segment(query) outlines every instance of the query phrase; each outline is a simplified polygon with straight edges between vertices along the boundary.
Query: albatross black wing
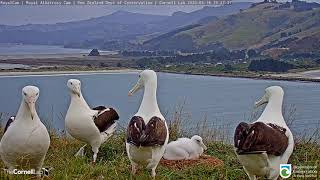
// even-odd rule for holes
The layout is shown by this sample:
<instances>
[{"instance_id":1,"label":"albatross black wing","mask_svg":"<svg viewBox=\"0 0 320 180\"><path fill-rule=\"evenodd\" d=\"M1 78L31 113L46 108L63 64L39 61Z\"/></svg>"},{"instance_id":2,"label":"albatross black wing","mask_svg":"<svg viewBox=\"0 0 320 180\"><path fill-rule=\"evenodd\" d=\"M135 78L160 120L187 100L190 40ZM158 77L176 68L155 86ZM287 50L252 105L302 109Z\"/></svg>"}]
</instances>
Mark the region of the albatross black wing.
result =
<instances>
[{"instance_id":1,"label":"albatross black wing","mask_svg":"<svg viewBox=\"0 0 320 180\"><path fill-rule=\"evenodd\" d=\"M164 144L167 136L167 130L165 126L165 122L161 119L158 117L152 117L146 126L142 118L138 116L134 116L130 121L127 133L127 142L137 146L145 146L143 147L162 145Z\"/></svg>"},{"instance_id":2,"label":"albatross black wing","mask_svg":"<svg viewBox=\"0 0 320 180\"><path fill-rule=\"evenodd\" d=\"M241 149L245 140L245 139L247 136L249 132L250 126L249 124L242 122L237 126L237 127L235 131L234 138L234 146L239 149Z\"/></svg>"},{"instance_id":3,"label":"albatross black wing","mask_svg":"<svg viewBox=\"0 0 320 180\"><path fill-rule=\"evenodd\" d=\"M94 110L98 110L99 112L97 116L97 117L94 118L94 122L96 126L97 126L101 133L107 130L111 125L115 123L115 121L119 119L119 116L117 112L112 108L107 108L103 106L99 106L92 109Z\"/></svg>"},{"instance_id":4,"label":"albatross black wing","mask_svg":"<svg viewBox=\"0 0 320 180\"><path fill-rule=\"evenodd\" d=\"M288 137L285 135L286 129L283 128L274 124L265 124L261 122L257 122L253 124L241 123L237 126L235 131L234 144L237 149L237 154L249 154L253 152L258 152L265 151L269 154L273 155L278 156L282 155L285 151L288 145Z\"/></svg>"},{"instance_id":5,"label":"albatross black wing","mask_svg":"<svg viewBox=\"0 0 320 180\"><path fill-rule=\"evenodd\" d=\"M127 130L127 135L126 133L127 138L127 142L136 146L140 146L141 144L140 139L143 134L143 133L145 129L145 124L143 118L139 116L134 116L130 121Z\"/></svg>"},{"instance_id":6,"label":"albatross black wing","mask_svg":"<svg viewBox=\"0 0 320 180\"><path fill-rule=\"evenodd\" d=\"M146 126L146 129L140 139L142 147L143 146L148 146L163 145L165 142L167 135L167 130L165 126L165 122L161 119L158 117L152 117L151 119Z\"/></svg>"},{"instance_id":7,"label":"albatross black wing","mask_svg":"<svg viewBox=\"0 0 320 180\"><path fill-rule=\"evenodd\" d=\"M4 132L5 133L9 127L12 122L14 121L15 117L13 116L11 116L8 120L5 127Z\"/></svg>"}]
</instances>

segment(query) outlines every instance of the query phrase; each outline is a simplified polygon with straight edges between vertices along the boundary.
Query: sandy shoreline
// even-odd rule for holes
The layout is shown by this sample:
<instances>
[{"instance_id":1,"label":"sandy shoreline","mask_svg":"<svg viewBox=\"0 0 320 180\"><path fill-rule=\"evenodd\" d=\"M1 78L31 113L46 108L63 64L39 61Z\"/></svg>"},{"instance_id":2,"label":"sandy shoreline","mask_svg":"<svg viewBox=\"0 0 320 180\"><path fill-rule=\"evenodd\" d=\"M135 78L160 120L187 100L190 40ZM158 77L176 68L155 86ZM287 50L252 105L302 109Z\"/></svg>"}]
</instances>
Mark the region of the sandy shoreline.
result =
<instances>
[{"instance_id":1,"label":"sandy shoreline","mask_svg":"<svg viewBox=\"0 0 320 180\"><path fill-rule=\"evenodd\" d=\"M52 58L56 59L67 58L65 59L72 58L83 58L87 57L89 58L91 57L87 55L91 52L90 51L89 49L88 52L80 53L65 53L55 54L57 53L49 54L27 54L9 55L0 55L0 59L4 60L21 59L48 59ZM109 51L107 52L103 51L99 51L100 55L101 56L116 55L117 53L118 52Z\"/></svg>"},{"instance_id":2,"label":"sandy shoreline","mask_svg":"<svg viewBox=\"0 0 320 180\"><path fill-rule=\"evenodd\" d=\"M307 71L294 73L274 74L263 74L249 75L245 74L241 75L228 73L218 73L214 74L202 73L192 73L180 72L168 71L164 71L165 73L182 74L194 75L209 76L219 77L238 78L242 78L260 80L266 80L285 81L291 81L310 82L314 82L319 83L320 81L320 70L314 70L310 71Z\"/></svg>"},{"instance_id":3,"label":"sandy shoreline","mask_svg":"<svg viewBox=\"0 0 320 180\"><path fill-rule=\"evenodd\" d=\"M305 78L316 79L320 79L320 70L312 70L308 71L305 71L293 73L276 74L275 74L272 76L279 77L296 78Z\"/></svg>"},{"instance_id":4,"label":"sandy shoreline","mask_svg":"<svg viewBox=\"0 0 320 180\"><path fill-rule=\"evenodd\" d=\"M139 70L131 69L122 69L120 70L103 70L85 71L48 71L30 72L22 72L24 71L18 72L0 72L0 77L13 76L40 76L49 75L47 76L54 75L71 75L92 74L113 74L120 73L118 74L125 73L135 73L140 72Z\"/></svg>"}]
</instances>

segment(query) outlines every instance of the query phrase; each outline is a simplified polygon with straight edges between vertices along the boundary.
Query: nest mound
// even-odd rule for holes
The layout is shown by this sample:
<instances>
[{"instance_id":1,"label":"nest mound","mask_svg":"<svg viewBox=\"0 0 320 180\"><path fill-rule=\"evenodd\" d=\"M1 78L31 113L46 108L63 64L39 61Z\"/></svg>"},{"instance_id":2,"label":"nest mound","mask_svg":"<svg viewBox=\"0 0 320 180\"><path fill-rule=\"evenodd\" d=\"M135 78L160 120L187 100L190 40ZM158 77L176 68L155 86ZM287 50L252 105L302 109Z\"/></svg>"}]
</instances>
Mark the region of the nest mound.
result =
<instances>
[{"instance_id":1,"label":"nest mound","mask_svg":"<svg viewBox=\"0 0 320 180\"><path fill-rule=\"evenodd\" d=\"M213 167L219 166L223 164L223 161L212 156L206 155L202 155L199 159L193 160L169 160L161 159L160 164L163 166L170 168L179 169L179 170L196 166L201 165Z\"/></svg>"}]
</instances>

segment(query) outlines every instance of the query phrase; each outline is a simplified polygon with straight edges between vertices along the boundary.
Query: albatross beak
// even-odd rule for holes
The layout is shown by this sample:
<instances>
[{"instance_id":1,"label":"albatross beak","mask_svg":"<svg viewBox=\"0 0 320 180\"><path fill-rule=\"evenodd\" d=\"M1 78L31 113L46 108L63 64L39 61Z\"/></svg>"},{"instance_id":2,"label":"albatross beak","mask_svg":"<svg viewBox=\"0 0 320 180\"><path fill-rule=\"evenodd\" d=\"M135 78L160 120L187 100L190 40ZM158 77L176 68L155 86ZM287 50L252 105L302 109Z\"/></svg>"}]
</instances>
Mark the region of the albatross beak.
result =
<instances>
[{"instance_id":1,"label":"albatross beak","mask_svg":"<svg viewBox=\"0 0 320 180\"><path fill-rule=\"evenodd\" d=\"M265 94L259 101L255 102L255 108L257 108L264 104L268 102L268 100Z\"/></svg>"},{"instance_id":2,"label":"albatross beak","mask_svg":"<svg viewBox=\"0 0 320 180\"><path fill-rule=\"evenodd\" d=\"M204 150L208 150L207 149L206 145L202 142L201 141L201 145Z\"/></svg>"},{"instance_id":3,"label":"albatross beak","mask_svg":"<svg viewBox=\"0 0 320 180\"><path fill-rule=\"evenodd\" d=\"M131 96L140 89L141 89L142 85L141 79L139 79L135 86L129 91L128 96Z\"/></svg>"},{"instance_id":4,"label":"albatross beak","mask_svg":"<svg viewBox=\"0 0 320 180\"><path fill-rule=\"evenodd\" d=\"M30 108L31 116L32 120L33 120L36 113L35 106L35 102L33 101L29 102L28 101L29 110Z\"/></svg>"},{"instance_id":5,"label":"albatross beak","mask_svg":"<svg viewBox=\"0 0 320 180\"><path fill-rule=\"evenodd\" d=\"M73 93L79 97L82 96L80 94L80 90L76 89L78 90L72 90Z\"/></svg>"}]
</instances>

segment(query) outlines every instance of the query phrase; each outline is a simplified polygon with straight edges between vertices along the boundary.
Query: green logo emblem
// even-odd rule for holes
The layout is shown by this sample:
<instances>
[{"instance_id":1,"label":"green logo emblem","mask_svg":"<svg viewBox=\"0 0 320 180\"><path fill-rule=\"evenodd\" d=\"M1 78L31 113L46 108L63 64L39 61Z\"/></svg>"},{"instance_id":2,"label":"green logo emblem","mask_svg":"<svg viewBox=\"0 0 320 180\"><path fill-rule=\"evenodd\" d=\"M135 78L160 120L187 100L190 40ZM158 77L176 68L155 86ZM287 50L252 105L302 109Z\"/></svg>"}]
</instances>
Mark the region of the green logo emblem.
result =
<instances>
[{"instance_id":1,"label":"green logo emblem","mask_svg":"<svg viewBox=\"0 0 320 180\"><path fill-rule=\"evenodd\" d=\"M280 176L285 179L290 177L292 172L292 168L291 164L280 164Z\"/></svg>"}]
</instances>

